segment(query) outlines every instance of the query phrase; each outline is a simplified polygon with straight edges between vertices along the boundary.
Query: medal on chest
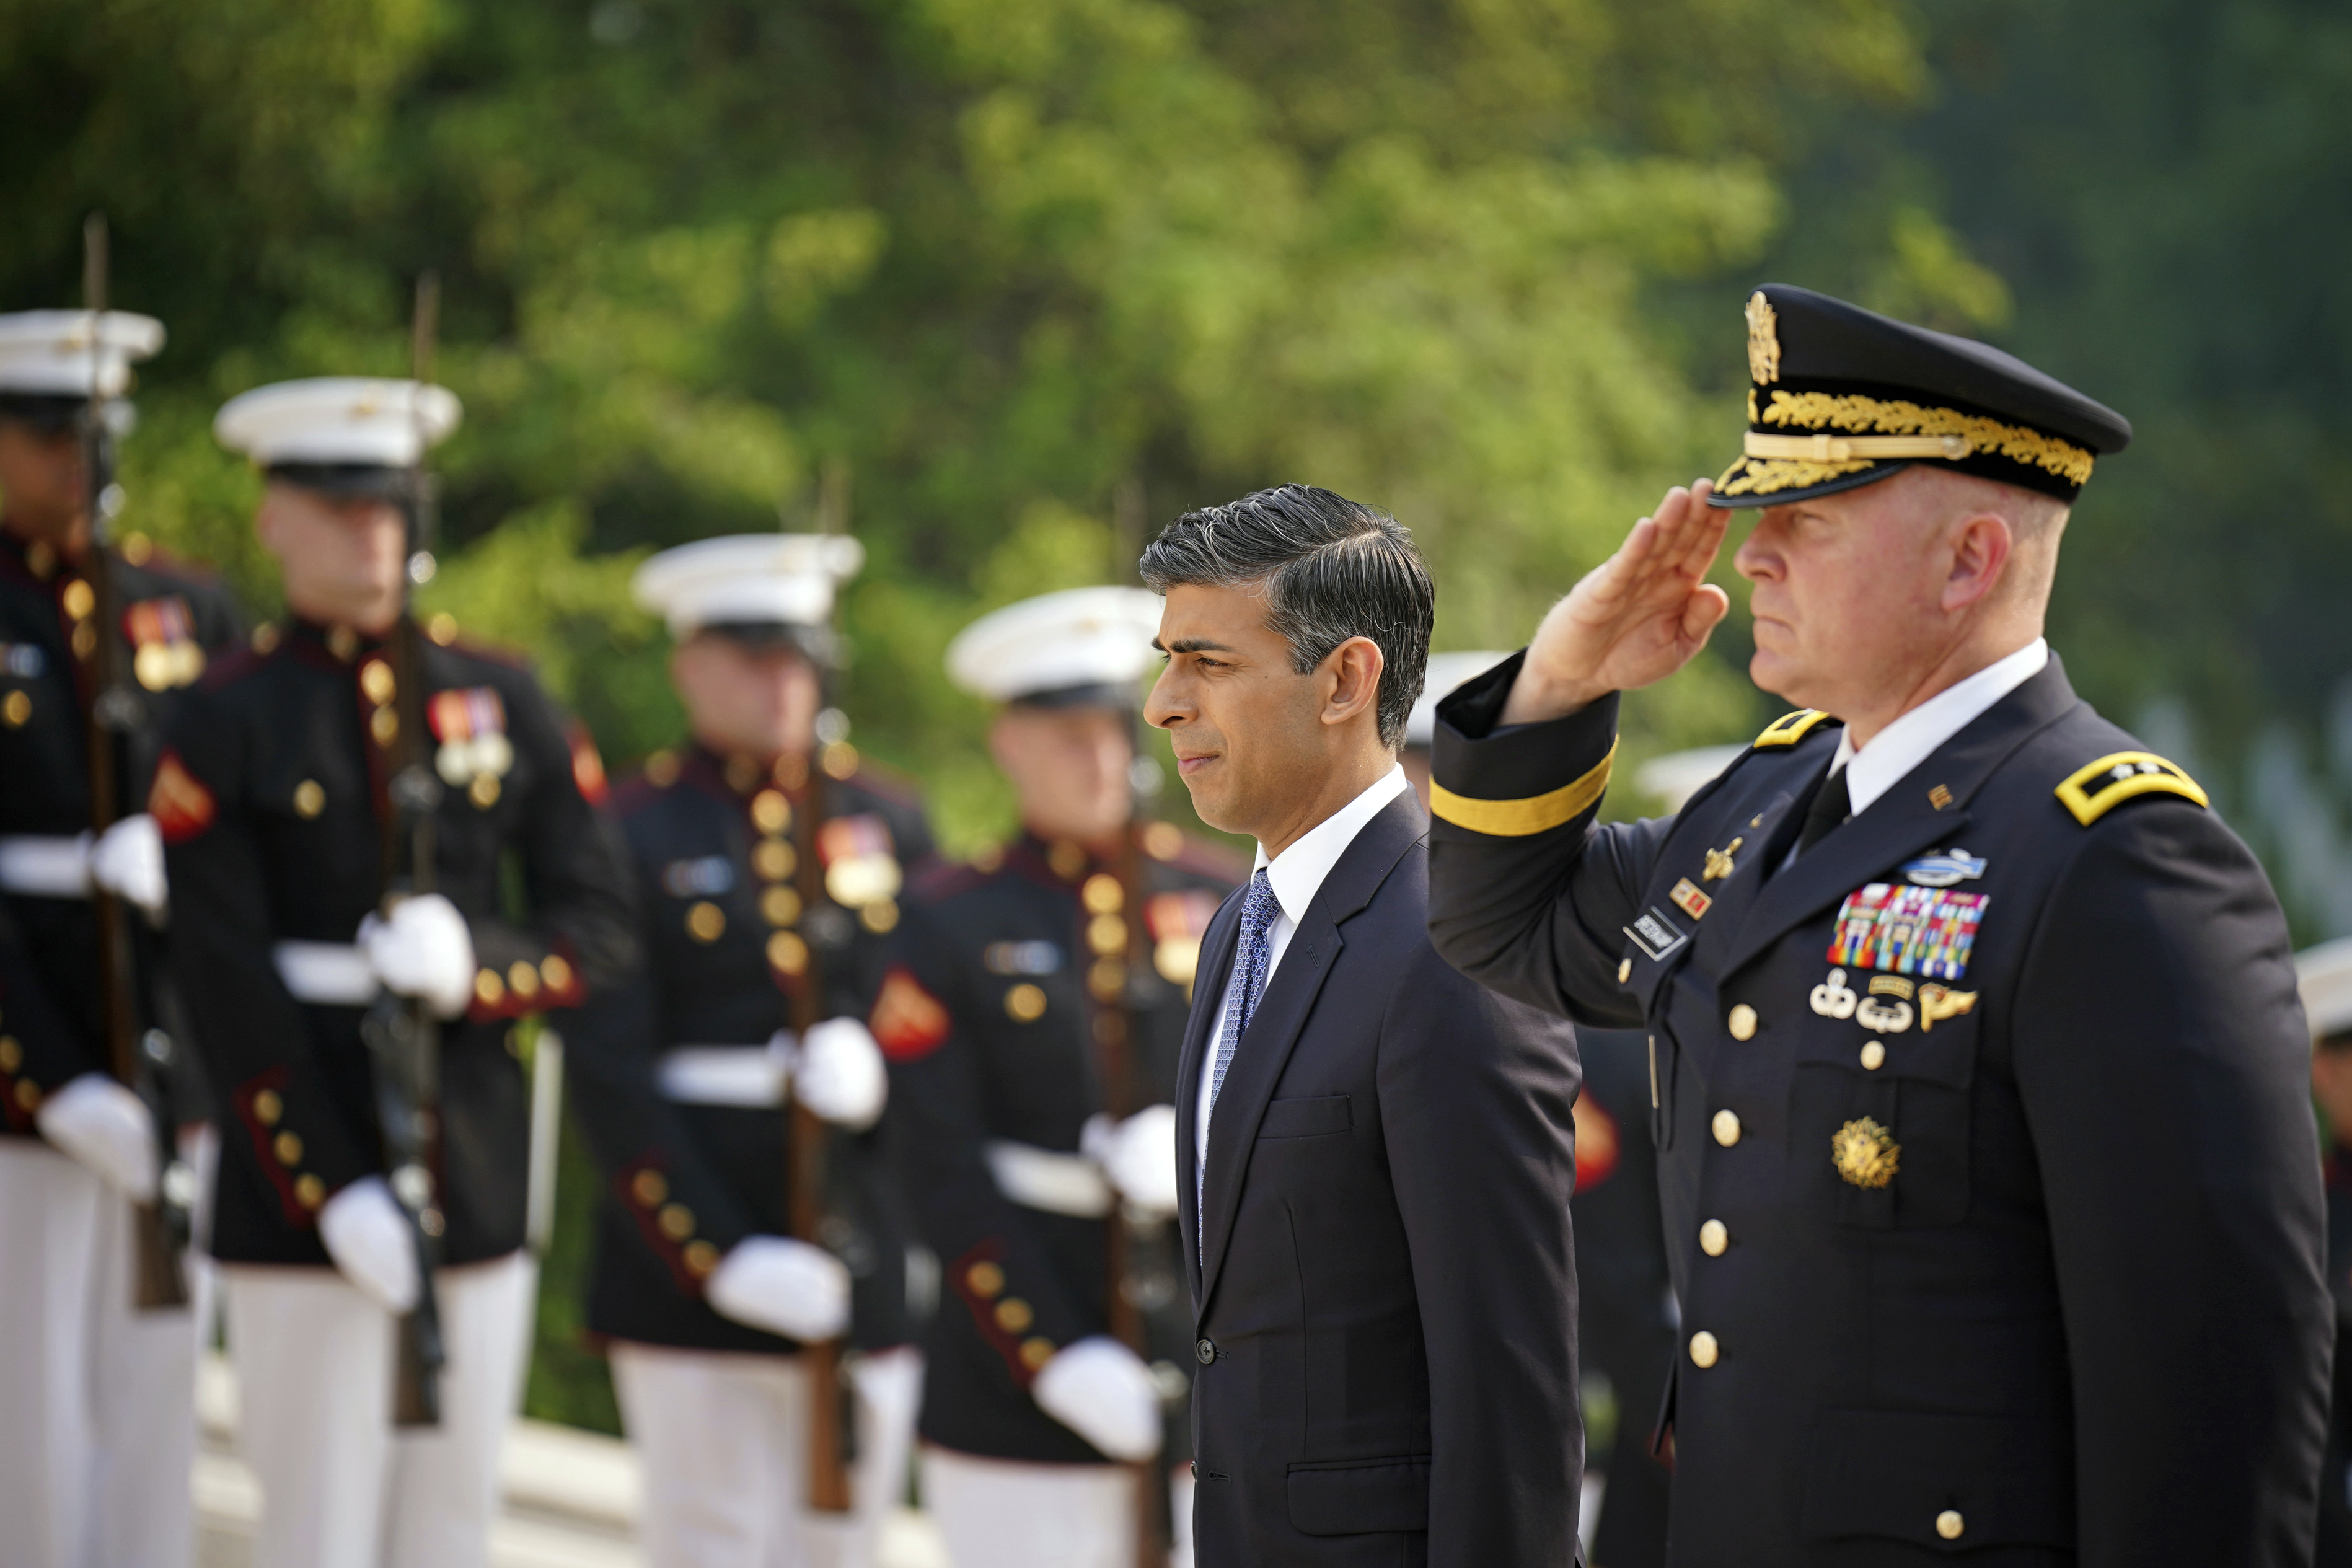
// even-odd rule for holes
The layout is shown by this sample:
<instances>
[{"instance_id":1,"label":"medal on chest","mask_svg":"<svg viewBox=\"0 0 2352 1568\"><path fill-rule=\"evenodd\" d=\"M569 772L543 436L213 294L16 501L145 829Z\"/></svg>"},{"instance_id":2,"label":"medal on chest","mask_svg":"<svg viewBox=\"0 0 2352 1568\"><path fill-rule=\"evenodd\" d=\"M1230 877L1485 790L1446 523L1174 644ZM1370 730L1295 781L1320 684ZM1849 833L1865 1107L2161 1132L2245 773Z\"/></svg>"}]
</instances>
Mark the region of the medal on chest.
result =
<instances>
[{"instance_id":1,"label":"medal on chest","mask_svg":"<svg viewBox=\"0 0 2352 1568\"><path fill-rule=\"evenodd\" d=\"M502 700L493 688L481 687L436 692L428 709L429 724L440 744L436 756L436 770L447 785L463 790L477 809L488 809L499 798L502 778L513 768L514 750L507 733Z\"/></svg>"}]
</instances>

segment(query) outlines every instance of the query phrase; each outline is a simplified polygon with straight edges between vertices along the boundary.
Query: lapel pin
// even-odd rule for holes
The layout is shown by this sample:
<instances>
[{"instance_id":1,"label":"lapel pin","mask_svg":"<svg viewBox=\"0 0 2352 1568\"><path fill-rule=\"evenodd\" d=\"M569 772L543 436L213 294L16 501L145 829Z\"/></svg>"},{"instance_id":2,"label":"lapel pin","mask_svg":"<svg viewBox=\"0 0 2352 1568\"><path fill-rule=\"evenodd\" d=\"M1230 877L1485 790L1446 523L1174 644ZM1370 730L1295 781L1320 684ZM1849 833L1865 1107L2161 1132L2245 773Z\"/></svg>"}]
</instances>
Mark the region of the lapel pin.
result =
<instances>
[{"instance_id":1,"label":"lapel pin","mask_svg":"<svg viewBox=\"0 0 2352 1568\"><path fill-rule=\"evenodd\" d=\"M1929 799L1934 808L1940 811L1949 806L1955 798L1947 785L1939 784L1929 791Z\"/></svg>"},{"instance_id":2,"label":"lapel pin","mask_svg":"<svg viewBox=\"0 0 2352 1568\"><path fill-rule=\"evenodd\" d=\"M1737 867L1733 856L1743 846L1744 838L1735 837L1724 849L1718 850L1711 848L1707 850L1701 880L1710 881L1725 879L1732 874Z\"/></svg>"},{"instance_id":3,"label":"lapel pin","mask_svg":"<svg viewBox=\"0 0 2352 1568\"><path fill-rule=\"evenodd\" d=\"M1711 906L1712 899L1686 878L1679 880L1669 894L1672 901L1695 920L1702 918Z\"/></svg>"}]
</instances>

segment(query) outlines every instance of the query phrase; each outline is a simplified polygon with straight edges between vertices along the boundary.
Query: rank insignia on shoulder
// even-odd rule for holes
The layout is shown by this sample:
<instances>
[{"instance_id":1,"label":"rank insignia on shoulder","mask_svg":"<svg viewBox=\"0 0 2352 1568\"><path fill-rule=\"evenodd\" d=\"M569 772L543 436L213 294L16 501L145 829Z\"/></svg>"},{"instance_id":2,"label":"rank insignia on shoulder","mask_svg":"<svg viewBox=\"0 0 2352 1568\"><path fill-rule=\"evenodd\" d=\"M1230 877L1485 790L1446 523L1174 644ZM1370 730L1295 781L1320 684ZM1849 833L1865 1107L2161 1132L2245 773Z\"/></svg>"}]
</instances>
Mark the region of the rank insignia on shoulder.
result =
<instances>
[{"instance_id":1,"label":"rank insignia on shoulder","mask_svg":"<svg viewBox=\"0 0 2352 1568\"><path fill-rule=\"evenodd\" d=\"M1838 912L1827 957L1831 964L1955 982L1962 978L1989 900L1987 895L1874 882L1848 895Z\"/></svg>"},{"instance_id":2,"label":"rank insignia on shoulder","mask_svg":"<svg viewBox=\"0 0 2352 1568\"><path fill-rule=\"evenodd\" d=\"M2114 807L2137 796L2151 793L2167 793L2190 800L2199 806L2210 808L2208 795L2181 768L2165 759L2142 751L2113 753L2088 763L2056 786L2055 795L2084 827L2092 825Z\"/></svg>"},{"instance_id":3,"label":"rank insignia on shoulder","mask_svg":"<svg viewBox=\"0 0 2352 1568\"><path fill-rule=\"evenodd\" d=\"M1962 880L1980 878L1990 862L1982 858L1972 858L1956 847L1948 852L1924 857L1906 863L1900 869L1906 880L1916 885L1937 888L1951 887Z\"/></svg>"},{"instance_id":4,"label":"rank insignia on shoulder","mask_svg":"<svg viewBox=\"0 0 2352 1568\"><path fill-rule=\"evenodd\" d=\"M1831 716L1822 710L1801 710L1785 715L1776 720L1759 734L1751 744L1756 749L1794 745L1822 722L1831 721Z\"/></svg>"},{"instance_id":5,"label":"rank insignia on shoulder","mask_svg":"<svg viewBox=\"0 0 2352 1568\"><path fill-rule=\"evenodd\" d=\"M1685 878L1679 880L1669 893L1670 900L1694 920L1702 919L1713 903L1711 897L1698 889L1689 879Z\"/></svg>"}]
</instances>

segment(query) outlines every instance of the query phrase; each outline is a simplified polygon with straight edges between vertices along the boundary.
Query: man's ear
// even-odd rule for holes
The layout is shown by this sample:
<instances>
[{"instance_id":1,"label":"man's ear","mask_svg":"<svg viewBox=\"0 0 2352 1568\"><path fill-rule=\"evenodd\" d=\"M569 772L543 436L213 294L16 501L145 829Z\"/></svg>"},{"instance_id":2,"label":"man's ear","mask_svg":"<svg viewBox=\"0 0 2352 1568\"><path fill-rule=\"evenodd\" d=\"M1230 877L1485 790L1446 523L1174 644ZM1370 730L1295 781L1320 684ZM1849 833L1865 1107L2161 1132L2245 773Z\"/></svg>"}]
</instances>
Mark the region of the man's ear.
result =
<instances>
[{"instance_id":1,"label":"man's ear","mask_svg":"<svg viewBox=\"0 0 2352 1568\"><path fill-rule=\"evenodd\" d=\"M2014 552L2014 535L2010 522L1995 512L1977 512L1963 519L1953 531L1951 564L1940 600L1947 613L1963 610L1988 598L2000 584Z\"/></svg>"},{"instance_id":2,"label":"man's ear","mask_svg":"<svg viewBox=\"0 0 2352 1568\"><path fill-rule=\"evenodd\" d=\"M1376 641L1361 636L1347 639L1327 655L1322 667L1333 682L1319 717L1324 725L1344 724L1375 709L1385 658Z\"/></svg>"}]
</instances>

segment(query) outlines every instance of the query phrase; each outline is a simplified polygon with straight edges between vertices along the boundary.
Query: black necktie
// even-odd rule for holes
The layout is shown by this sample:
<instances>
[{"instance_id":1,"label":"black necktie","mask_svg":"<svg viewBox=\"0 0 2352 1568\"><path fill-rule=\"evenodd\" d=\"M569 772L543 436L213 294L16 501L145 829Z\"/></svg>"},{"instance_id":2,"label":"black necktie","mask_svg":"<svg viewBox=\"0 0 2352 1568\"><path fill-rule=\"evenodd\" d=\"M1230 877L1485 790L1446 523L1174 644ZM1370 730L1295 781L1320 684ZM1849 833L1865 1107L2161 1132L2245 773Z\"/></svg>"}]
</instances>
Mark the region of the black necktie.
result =
<instances>
[{"instance_id":1,"label":"black necktie","mask_svg":"<svg viewBox=\"0 0 2352 1568\"><path fill-rule=\"evenodd\" d=\"M1799 858L1852 816L1846 768L1841 767L1831 773L1817 791L1805 817L1795 855Z\"/></svg>"}]
</instances>

